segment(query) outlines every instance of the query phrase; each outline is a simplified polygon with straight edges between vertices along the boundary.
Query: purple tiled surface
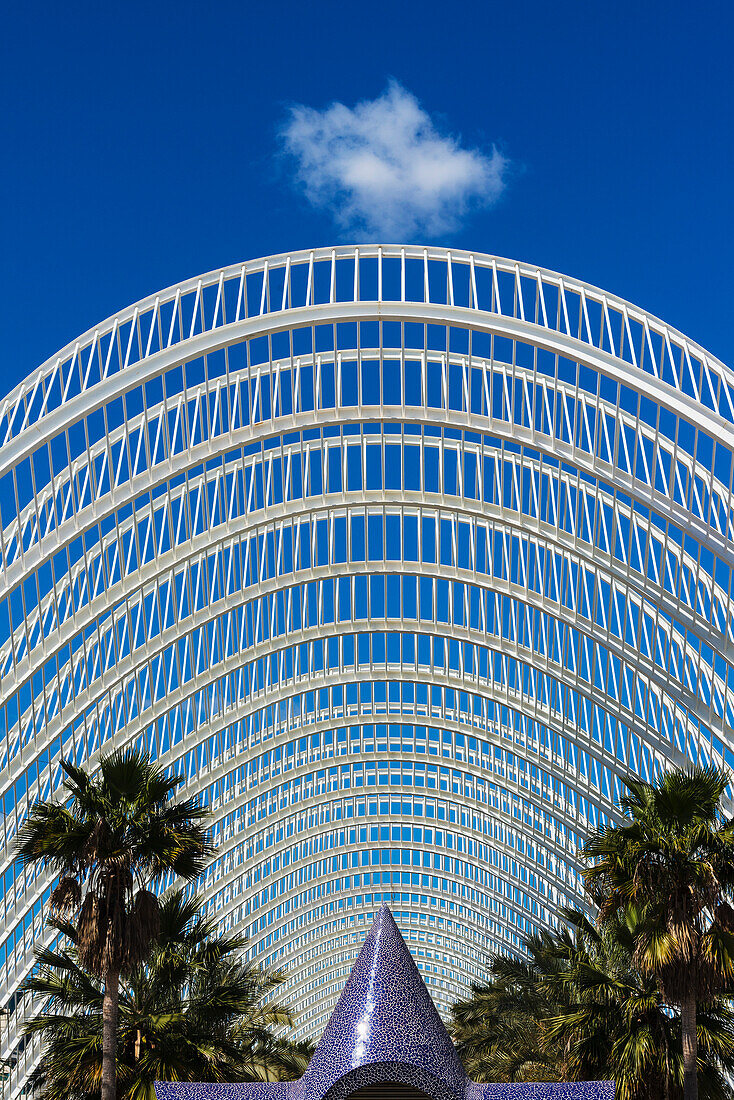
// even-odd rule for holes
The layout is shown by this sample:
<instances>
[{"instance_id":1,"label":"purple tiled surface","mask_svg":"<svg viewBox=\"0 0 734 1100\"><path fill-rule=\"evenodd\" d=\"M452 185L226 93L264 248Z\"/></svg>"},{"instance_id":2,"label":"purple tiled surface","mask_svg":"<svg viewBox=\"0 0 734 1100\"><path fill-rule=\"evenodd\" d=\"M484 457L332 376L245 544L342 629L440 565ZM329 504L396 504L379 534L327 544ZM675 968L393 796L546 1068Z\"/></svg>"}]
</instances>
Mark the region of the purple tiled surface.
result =
<instances>
[{"instance_id":1,"label":"purple tiled surface","mask_svg":"<svg viewBox=\"0 0 734 1100\"><path fill-rule=\"evenodd\" d=\"M608 1081L571 1084L478 1084L468 1079L418 970L387 906L381 907L303 1078L293 1083L228 1085L156 1083L157 1100L343 1100L352 1092L367 1085L390 1082L411 1085L427 1093L434 1100L614 1100L614 1085Z\"/></svg>"},{"instance_id":2,"label":"purple tiled surface","mask_svg":"<svg viewBox=\"0 0 734 1100\"><path fill-rule=\"evenodd\" d=\"M238 1083L230 1084L155 1082L155 1089L157 1100L296 1100L300 1081L279 1083Z\"/></svg>"},{"instance_id":3,"label":"purple tiled surface","mask_svg":"<svg viewBox=\"0 0 734 1100\"><path fill-rule=\"evenodd\" d=\"M381 1063L399 1063L416 1069L425 1081L434 1080L444 1086L452 1096L461 1096L464 1090L465 1075L457 1054L410 953L388 908L383 906L373 924L301 1083L303 1100L319 1100L342 1078L358 1068ZM380 1079L371 1075L366 1085Z\"/></svg>"},{"instance_id":4,"label":"purple tiled surface","mask_svg":"<svg viewBox=\"0 0 734 1100\"><path fill-rule=\"evenodd\" d=\"M465 1100L614 1100L614 1082L605 1081L566 1083L486 1084L469 1083Z\"/></svg>"}]
</instances>

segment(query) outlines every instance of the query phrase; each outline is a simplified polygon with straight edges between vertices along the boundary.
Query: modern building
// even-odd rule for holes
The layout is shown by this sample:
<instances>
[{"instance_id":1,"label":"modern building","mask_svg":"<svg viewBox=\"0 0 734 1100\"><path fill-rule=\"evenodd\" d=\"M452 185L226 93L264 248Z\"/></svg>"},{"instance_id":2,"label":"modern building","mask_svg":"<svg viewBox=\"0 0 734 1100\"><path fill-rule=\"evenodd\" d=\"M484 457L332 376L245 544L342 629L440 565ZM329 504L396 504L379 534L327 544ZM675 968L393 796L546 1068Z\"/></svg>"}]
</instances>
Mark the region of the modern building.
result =
<instances>
[{"instance_id":1,"label":"modern building","mask_svg":"<svg viewBox=\"0 0 734 1100\"><path fill-rule=\"evenodd\" d=\"M560 905L581 902L577 849L587 829L613 816L621 780L630 772L648 777L672 760L731 760L734 691L732 587L734 372L677 331L619 298L565 276L508 260L434 248L362 245L280 255L211 272L149 297L93 328L35 371L0 402L0 777L3 802L0 1006L11 1009L0 1053L15 1060L5 1095L14 1099L39 1053L19 1042L17 989L45 937L49 880L18 868L12 845L29 804L58 790L62 757L93 766L101 750L133 742L184 776L183 794L200 794L211 809L216 852L201 888L210 914L249 933L253 958L283 968L304 1037L322 1034L374 915L388 902L441 1015L482 971L488 950L517 950L525 934L555 922Z\"/></svg>"},{"instance_id":2,"label":"modern building","mask_svg":"<svg viewBox=\"0 0 734 1100\"><path fill-rule=\"evenodd\" d=\"M156 1100L361 1100L614 1100L614 1082L587 1082L575 1084L503 1085L474 1083L467 1078L451 1040L387 905L380 907L332 1015L302 1078L294 1082L215 1085L155 1082Z\"/></svg>"}]
</instances>

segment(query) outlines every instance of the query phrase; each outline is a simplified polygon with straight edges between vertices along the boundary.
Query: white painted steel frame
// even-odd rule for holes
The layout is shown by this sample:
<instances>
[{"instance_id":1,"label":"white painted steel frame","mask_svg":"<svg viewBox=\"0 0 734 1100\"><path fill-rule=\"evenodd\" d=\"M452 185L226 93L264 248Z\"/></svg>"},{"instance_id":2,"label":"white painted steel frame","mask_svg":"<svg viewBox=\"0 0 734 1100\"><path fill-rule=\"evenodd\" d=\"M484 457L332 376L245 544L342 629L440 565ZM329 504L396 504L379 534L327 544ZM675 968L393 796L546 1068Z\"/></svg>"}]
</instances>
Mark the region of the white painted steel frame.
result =
<instances>
[{"instance_id":1,"label":"white painted steel frame","mask_svg":"<svg viewBox=\"0 0 734 1100\"><path fill-rule=\"evenodd\" d=\"M216 855L201 884L209 911L249 931L253 957L283 966L303 1034L319 1034L376 905L389 896L438 1004L444 1009L480 974L488 948L516 948L524 932L554 921L559 905L580 899L576 851L584 829L613 815L622 777L693 757L731 761L734 710L733 507L734 373L684 336L626 302L565 276L492 257L398 245L295 252L213 272L148 298L87 333L27 378L0 405L0 789L5 809L0 857L5 886L0 917L0 1003L12 1009L1 1053L13 1055L9 1094L17 1095L38 1052L18 1042L23 1011L14 994L41 939L50 883L21 873L13 859L13 837L30 803L58 788L61 756L94 764L102 747L133 742L145 746L211 806Z\"/></svg>"}]
</instances>

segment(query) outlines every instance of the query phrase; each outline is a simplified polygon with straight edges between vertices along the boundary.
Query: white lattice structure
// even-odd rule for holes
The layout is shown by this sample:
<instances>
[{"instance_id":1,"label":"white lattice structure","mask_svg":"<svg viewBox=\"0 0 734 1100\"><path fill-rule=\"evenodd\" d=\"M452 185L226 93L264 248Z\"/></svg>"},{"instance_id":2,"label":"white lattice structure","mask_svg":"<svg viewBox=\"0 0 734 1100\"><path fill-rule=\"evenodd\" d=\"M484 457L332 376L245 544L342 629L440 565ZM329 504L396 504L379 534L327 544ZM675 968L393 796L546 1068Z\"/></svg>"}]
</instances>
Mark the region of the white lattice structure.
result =
<instances>
[{"instance_id":1,"label":"white lattice structure","mask_svg":"<svg viewBox=\"0 0 734 1100\"><path fill-rule=\"evenodd\" d=\"M12 1008L3 1045L18 1057L7 1088L17 1093L37 1052L18 1045L20 1009L13 995L43 937L49 881L23 875L13 860L14 834L30 803L58 788L62 756L93 764L102 748L133 742L180 772L211 808L217 852L202 887L210 911L248 931L254 957L283 967L304 1035L321 1032L377 905L390 900L438 1006L446 1008L482 970L485 953L553 920L559 904L579 900L578 837L609 815L628 769L647 777L668 760L729 760L734 709L733 508L734 372L663 323L611 295L554 273L491 257L432 249L366 246L325 249L258 260L190 280L124 310L66 348L0 401L0 777L5 809L0 1004Z\"/></svg>"}]
</instances>

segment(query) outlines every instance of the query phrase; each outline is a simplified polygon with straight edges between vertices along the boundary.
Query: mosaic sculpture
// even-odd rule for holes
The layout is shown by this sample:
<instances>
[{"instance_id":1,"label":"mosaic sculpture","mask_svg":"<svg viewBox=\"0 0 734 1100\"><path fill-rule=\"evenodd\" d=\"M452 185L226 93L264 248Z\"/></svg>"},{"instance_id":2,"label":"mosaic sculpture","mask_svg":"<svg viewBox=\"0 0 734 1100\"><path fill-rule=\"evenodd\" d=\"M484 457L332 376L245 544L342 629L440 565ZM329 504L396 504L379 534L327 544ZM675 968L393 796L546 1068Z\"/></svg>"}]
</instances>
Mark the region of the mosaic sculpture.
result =
<instances>
[{"instance_id":1,"label":"mosaic sculpture","mask_svg":"<svg viewBox=\"0 0 734 1100\"><path fill-rule=\"evenodd\" d=\"M286 1083L204 1084L156 1083L157 1100L343 1100L361 1088L383 1084L410 1086L425 1093L432 1100L614 1100L613 1082L589 1082L570 1084L479 1084L468 1079L416 965L387 905L383 905L374 921L344 989L306 1071L301 1080Z\"/></svg>"}]
</instances>

